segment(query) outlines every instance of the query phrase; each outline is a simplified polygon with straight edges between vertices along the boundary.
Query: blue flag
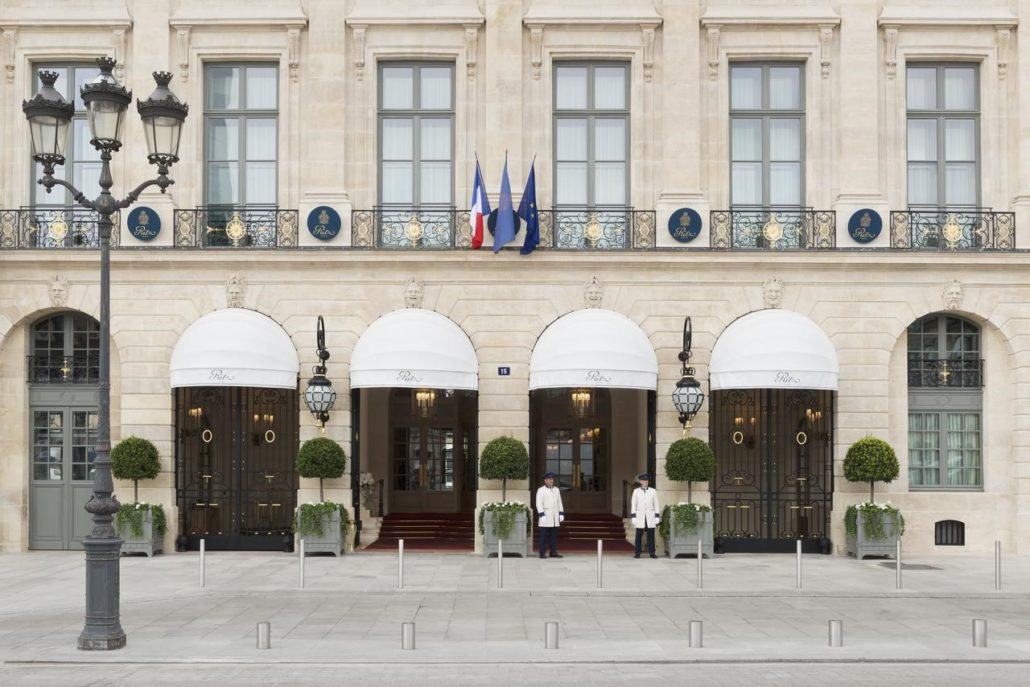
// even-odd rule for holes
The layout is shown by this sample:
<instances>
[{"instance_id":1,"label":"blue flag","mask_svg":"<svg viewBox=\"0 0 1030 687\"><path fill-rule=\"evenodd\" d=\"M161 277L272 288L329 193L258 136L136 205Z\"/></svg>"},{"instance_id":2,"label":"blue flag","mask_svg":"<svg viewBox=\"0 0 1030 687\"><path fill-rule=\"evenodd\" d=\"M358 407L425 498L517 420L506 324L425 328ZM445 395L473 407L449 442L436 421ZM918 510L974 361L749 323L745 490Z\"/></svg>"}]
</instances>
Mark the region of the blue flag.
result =
<instances>
[{"instance_id":1,"label":"blue flag","mask_svg":"<svg viewBox=\"0 0 1030 687\"><path fill-rule=\"evenodd\" d=\"M539 243L540 239L539 232L539 219L536 198L535 175L535 159L530 170L517 214L526 222L526 232L523 246L519 252L523 255L527 255L533 251Z\"/></svg>"},{"instance_id":2,"label":"blue flag","mask_svg":"<svg viewBox=\"0 0 1030 687\"><path fill-rule=\"evenodd\" d=\"M497 210L497 219L494 234L494 242L493 249L495 253L499 252L504 245L514 240L516 236L512 197L508 172L506 155Z\"/></svg>"}]
</instances>

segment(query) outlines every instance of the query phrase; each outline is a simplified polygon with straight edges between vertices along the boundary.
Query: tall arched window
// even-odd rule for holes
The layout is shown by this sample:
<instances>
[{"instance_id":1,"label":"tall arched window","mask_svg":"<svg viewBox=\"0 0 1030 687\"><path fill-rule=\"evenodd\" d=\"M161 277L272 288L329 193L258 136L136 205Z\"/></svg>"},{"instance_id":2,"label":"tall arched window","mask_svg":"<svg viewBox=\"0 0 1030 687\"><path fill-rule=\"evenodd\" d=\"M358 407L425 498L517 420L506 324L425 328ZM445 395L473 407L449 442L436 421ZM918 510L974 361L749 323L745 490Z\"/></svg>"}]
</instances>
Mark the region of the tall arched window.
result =
<instances>
[{"instance_id":1,"label":"tall arched window","mask_svg":"<svg viewBox=\"0 0 1030 687\"><path fill-rule=\"evenodd\" d=\"M64 383L97 384L99 376L99 323L90 316L79 313L63 313L37 322L32 328L29 366L30 384Z\"/></svg>"},{"instance_id":2,"label":"tall arched window","mask_svg":"<svg viewBox=\"0 0 1030 687\"><path fill-rule=\"evenodd\" d=\"M960 317L932 313L916 321L908 328L909 444L909 485L911 489L980 489L983 484L982 463L982 391L984 381L981 332L978 326Z\"/></svg>"}]
</instances>

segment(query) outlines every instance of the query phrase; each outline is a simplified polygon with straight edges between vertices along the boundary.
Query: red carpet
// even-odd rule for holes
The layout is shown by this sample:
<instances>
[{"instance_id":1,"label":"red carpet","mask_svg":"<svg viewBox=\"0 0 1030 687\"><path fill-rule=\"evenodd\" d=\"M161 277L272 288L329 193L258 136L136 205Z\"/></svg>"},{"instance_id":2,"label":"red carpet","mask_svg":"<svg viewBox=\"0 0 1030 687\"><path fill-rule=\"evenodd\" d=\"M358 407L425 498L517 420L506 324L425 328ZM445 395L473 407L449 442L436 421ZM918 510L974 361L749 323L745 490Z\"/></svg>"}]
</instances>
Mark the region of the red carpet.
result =
<instances>
[{"instance_id":1,"label":"red carpet","mask_svg":"<svg viewBox=\"0 0 1030 687\"><path fill-rule=\"evenodd\" d=\"M596 553L598 539L603 540L604 553L633 553L633 547L626 539L623 522L620 517L610 514L567 514L566 518L559 529L558 540L558 553ZM534 526L533 549L535 552L538 539L536 527Z\"/></svg>"}]
</instances>

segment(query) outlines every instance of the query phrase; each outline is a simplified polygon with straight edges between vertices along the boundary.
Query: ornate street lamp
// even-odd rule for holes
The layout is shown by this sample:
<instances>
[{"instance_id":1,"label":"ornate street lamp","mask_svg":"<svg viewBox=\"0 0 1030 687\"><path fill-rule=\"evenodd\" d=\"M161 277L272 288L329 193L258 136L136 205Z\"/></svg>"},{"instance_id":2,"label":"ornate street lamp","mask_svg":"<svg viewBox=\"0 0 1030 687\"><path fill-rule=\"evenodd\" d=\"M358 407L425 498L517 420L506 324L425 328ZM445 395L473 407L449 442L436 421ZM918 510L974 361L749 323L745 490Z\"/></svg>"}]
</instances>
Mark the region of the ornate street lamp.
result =
<instances>
[{"instance_id":1,"label":"ornate street lamp","mask_svg":"<svg viewBox=\"0 0 1030 687\"><path fill-rule=\"evenodd\" d=\"M683 333L683 347L678 357L682 364L681 380L678 381L672 396L673 403L679 414L679 420L683 426L684 437L693 419L700 410L705 397L700 384L693 376L695 372L694 368L687 365L691 355L692 335L691 317L687 317L684 322Z\"/></svg>"},{"instance_id":2,"label":"ornate street lamp","mask_svg":"<svg viewBox=\"0 0 1030 687\"><path fill-rule=\"evenodd\" d=\"M304 400L309 410L320 423L320 428L324 436L325 430L325 424L329 418L329 413L335 402L337 395L326 375L327 371L325 363L331 355L325 346L325 333L323 316L319 316L317 322L316 340L319 363L313 369L313 374L304 393Z\"/></svg>"},{"instance_id":3,"label":"ornate street lamp","mask_svg":"<svg viewBox=\"0 0 1030 687\"><path fill-rule=\"evenodd\" d=\"M78 648L84 650L109 650L125 647L126 635L120 624L120 593L119 558L122 541L111 523L120 506L113 493L110 452L110 244L114 213L131 205L147 187L158 186L163 193L173 182L167 175L170 165L178 160L178 140L189 108L167 90L166 72L154 73L160 86L151 97L137 105L145 125L149 126L161 105L162 124L169 136L148 138L149 160L158 166L158 176L139 185L119 201L112 196L111 154L122 146L122 127L132 94L113 77L114 59L104 57L97 60L101 74L81 88L92 136L91 144L101 153L100 195L92 201L67 181L54 177L55 167L64 163L70 123L75 109L54 88L58 73L47 71L39 72L43 87L31 100L23 102L23 111L29 123L33 159L43 167L43 177L38 181L49 194L56 185L68 189L79 205L97 213L99 220L100 252L100 337L98 417L93 493L84 509L92 514L94 527L83 543L86 554L86 601L85 626L78 638Z\"/></svg>"}]
</instances>

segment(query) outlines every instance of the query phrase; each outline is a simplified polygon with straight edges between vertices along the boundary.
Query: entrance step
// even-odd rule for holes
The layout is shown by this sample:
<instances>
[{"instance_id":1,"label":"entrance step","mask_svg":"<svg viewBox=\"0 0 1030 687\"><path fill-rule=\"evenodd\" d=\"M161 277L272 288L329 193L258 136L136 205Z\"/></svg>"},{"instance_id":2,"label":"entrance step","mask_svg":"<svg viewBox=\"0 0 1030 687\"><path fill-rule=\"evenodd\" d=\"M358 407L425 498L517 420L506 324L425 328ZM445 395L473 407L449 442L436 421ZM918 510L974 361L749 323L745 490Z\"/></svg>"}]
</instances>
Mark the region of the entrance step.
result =
<instances>
[{"instance_id":1,"label":"entrance step","mask_svg":"<svg viewBox=\"0 0 1030 687\"><path fill-rule=\"evenodd\" d=\"M634 547L627 541L623 521L620 517L610 514L568 514L558 530L558 548L560 553L595 553L598 539L603 540L604 553L632 553ZM535 552L538 539L537 528L534 523L533 548Z\"/></svg>"},{"instance_id":2,"label":"entrance step","mask_svg":"<svg viewBox=\"0 0 1030 687\"><path fill-rule=\"evenodd\" d=\"M396 551L400 538L405 540L405 550L432 551L470 551L474 550L475 526L472 513L390 513L382 519L378 539L364 550L385 550Z\"/></svg>"}]
</instances>

